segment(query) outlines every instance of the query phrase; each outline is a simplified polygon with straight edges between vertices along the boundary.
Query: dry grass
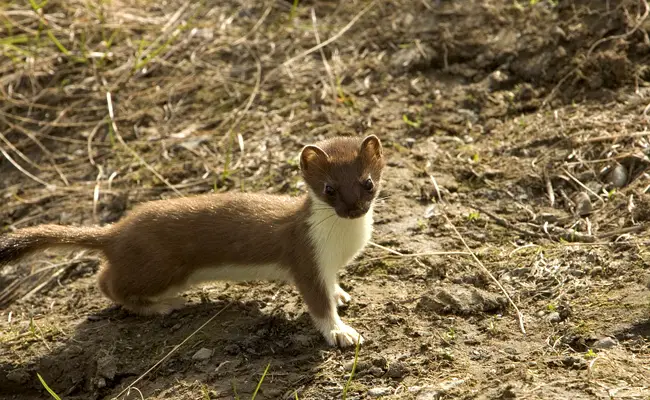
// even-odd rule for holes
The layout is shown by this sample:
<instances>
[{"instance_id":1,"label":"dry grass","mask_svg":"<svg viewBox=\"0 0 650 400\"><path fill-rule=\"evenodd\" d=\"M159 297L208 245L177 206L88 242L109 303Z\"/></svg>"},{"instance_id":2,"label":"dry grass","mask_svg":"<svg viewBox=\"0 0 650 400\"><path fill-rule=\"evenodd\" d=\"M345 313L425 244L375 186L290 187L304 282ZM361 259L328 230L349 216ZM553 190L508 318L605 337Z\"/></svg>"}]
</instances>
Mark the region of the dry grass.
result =
<instances>
[{"instance_id":1,"label":"dry grass","mask_svg":"<svg viewBox=\"0 0 650 400\"><path fill-rule=\"evenodd\" d=\"M83 278L71 285L65 278L74 273L92 275L99 259L81 254L31 263L33 275L15 280L0 291L0 306L16 302L1 341L22 360L3 355L0 368L38 369L41 361L69 361L67 345L84 347L84 356L101 358L106 343L131 356L119 372L140 377L110 381L112 394L131 388L156 395L194 398L199 389L184 379L210 383L220 395L232 392L217 385L235 378L253 393L269 357L279 360L264 373L260 398L289 396L339 398L344 390L351 399L376 386L391 386L394 399L409 396L411 387L429 387L449 395L506 397L508 381L516 383L518 398L604 393L637 396L647 393L648 354L647 324L635 320L648 311L639 277L647 271L648 175L648 119L646 1L607 2L493 1L452 2L424 0L328 2L174 1L162 4L139 0L11 2L0 11L0 219L7 231L38 223L105 224L120 218L133 204L147 200L229 190L300 193L296 155L303 144L334 134L379 133L392 157L374 245L348 270L362 305L353 304L347 316L375 337L354 356L354 377L342 368L353 356L286 339L314 333L299 325L291 291L268 286L232 287L229 295L271 305L260 314L238 303L223 326L204 325L218 316L197 306L192 315L172 316L172 327L158 321L131 320L109 312L108 322L79 323L80 315L103 307ZM481 280L467 255L474 255L526 317L526 342L510 316L423 314L416 307L424 295L437 288L474 285L497 293L497 287ZM218 366L205 373L182 353L202 344L216 348ZM577 339L618 334L625 343L610 351L589 352ZM375 357L398 360L409 368L403 381L385 377L391 367ZM553 308L574 308L568 320L552 324L545 318ZM624 169L626 185L613 189L606 175L614 168ZM585 191L592 213L579 215L574 195ZM63 395L73 384L43 375ZM509 76L511 82L493 88L494 70ZM562 367L567 356L578 360L584 371ZM284 316L280 327L264 320L278 312ZM441 205L455 228L451 231L440 216ZM84 375L67 369L60 376Z\"/></svg>"}]
</instances>

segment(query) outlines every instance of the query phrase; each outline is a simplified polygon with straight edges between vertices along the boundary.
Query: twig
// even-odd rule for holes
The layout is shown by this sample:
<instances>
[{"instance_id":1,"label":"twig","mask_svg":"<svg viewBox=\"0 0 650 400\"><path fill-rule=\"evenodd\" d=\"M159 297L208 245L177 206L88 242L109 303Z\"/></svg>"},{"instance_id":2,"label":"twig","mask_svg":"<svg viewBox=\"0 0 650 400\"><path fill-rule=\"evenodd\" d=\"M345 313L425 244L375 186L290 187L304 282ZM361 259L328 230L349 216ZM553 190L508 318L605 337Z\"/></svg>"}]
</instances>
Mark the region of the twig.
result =
<instances>
[{"instance_id":1,"label":"twig","mask_svg":"<svg viewBox=\"0 0 650 400\"><path fill-rule=\"evenodd\" d=\"M114 133L119 142L142 164L148 169L159 179L163 182L177 194L182 197L184 197L182 193L175 188L169 181L160 174L149 164L134 150L127 145L122 137L119 133L114 118L113 107L111 97L111 93L107 91L106 96L108 109L111 125Z\"/></svg>"},{"instance_id":2,"label":"twig","mask_svg":"<svg viewBox=\"0 0 650 400\"><path fill-rule=\"evenodd\" d=\"M461 255L467 256L472 254L471 253L458 251L451 251L449 252L428 252L409 254L394 254L377 257L366 259L356 262L349 264L350 265L357 265L362 264L368 262L375 261L392 258L415 258L433 256Z\"/></svg>"},{"instance_id":3,"label":"twig","mask_svg":"<svg viewBox=\"0 0 650 400\"><path fill-rule=\"evenodd\" d=\"M239 111L237 116L231 127L223 137L222 141L229 138L241 121L246 113L247 113L256 97L259 92L261 84L262 68L261 63L258 57L251 52L249 53L255 58L257 71L257 76L255 85L252 92L247 101L243 109Z\"/></svg>"},{"instance_id":4,"label":"twig","mask_svg":"<svg viewBox=\"0 0 650 400\"><path fill-rule=\"evenodd\" d=\"M350 22L345 26L336 34L325 41L291 58L283 63L282 66L287 66L295 61L300 59L322 48L339 39L346 32L367 12L376 4L378 0L374 0L352 18Z\"/></svg>"},{"instance_id":5,"label":"twig","mask_svg":"<svg viewBox=\"0 0 650 400\"><path fill-rule=\"evenodd\" d=\"M266 9L261 17L256 23L250 31L248 32L243 36L236 40L232 43L233 46L237 45L243 42L253 33L259 28L270 13L275 3L275 0L271 0L273 1L270 1L269 5Z\"/></svg>"},{"instance_id":6,"label":"twig","mask_svg":"<svg viewBox=\"0 0 650 400\"><path fill-rule=\"evenodd\" d=\"M477 264L482 268L483 272L487 274L494 282L504 294L507 299L516 311L518 318L520 329L523 334L526 335L526 331L524 325L524 317L517 306L511 298L505 289L489 270L485 266L477 257L473 251L471 250L462 236L451 221L450 221L445 212L443 216L448 224L449 224L458 237Z\"/></svg>"},{"instance_id":7,"label":"twig","mask_svg":"<svg viewBox=\"0 0 650 400\"><path fill-rule=\"evenodd\" d=\"M642 231L645 227L644 225L636 225L630 227L618 229L618 230L608 232L601 234L596 235L597 238L602 239L612 237L634 232Z\"/></svg>"},{"instance_id":8,"label":"twig","mask_svg":"<svg viewBox=\"0 0 650 400\"><path fill-rule=\"evenodd\" d=\"M469 206L477 210L491 218L499 225L508 229L514 230L525 235L537 238L547 238L544 235L526 230L518 227L506 220L490 212L481 207L471 204Z\"/></svg>"},{"instance_id":9,"label":"twig","mask_svg":"<svg viewBox=\"0 0 650 400\"><path fill-rule=\"evenodd\" d=\"M178 344L150 368L141 375L116 396L111 400L116 400L125 393L129 391L133 386L161 364L166 360L197 333L200 331L211 322L224 311L234 303L231 301L222 308L193 332L185 338L182 342Z\"/></svg>"},{"instance_id":10,"label":"twig","mask_svg":"<svg viewBox=\"0 0 650 400\"><path fill-rule=\"evenodd\" d=\"M33 167L37 169L43 171L42 167L32 161L23 153L17 148L7 139L3 133L0 133L0 140L2 140L9 149L15 153L23 160Z\"/></svg>"},{"instance_id":11,"label":"twig","mask_svg":"<svg viewBox=\"0 0 650 400\"><path fill-rule=\"evenodd\" d=\"M432 182L436 191L436 194L439 202L442 202L442 200L439 186L438 185L436 180L432 174L429 174L430 179Z\"/></svg>"},{"instance_id":12,"label":"twig","mask_svg":"<svg viewBox=\"0 0 650 400\"><path fill-rule=\"evenodd\" d=\"M589 138L580 140L577 140L573 143L580 144L595 143L604 141L615 140L625 138L636 138L641 137L650 136L650 131L645 132L641 132L629 133L613 135L607 135Z\"/></svg>"},{"instance_id":13,"label":"twig","mask_svg":"<svg viewBox=\"0 0 650 400\"><path fill-rule=\"evenodd\" d=\"M23 168L17 163L13 159L1 146L0 149L0 153L17 169L25 175L36 182L41 184L50 190L55 190L56 186L48 183L33 175Z\"/></svg>"},{"instance_id":14,"label":"twig","mask_svg":"<svg viewBox=\"0 0 650 400\"><path fill-rule=\"evenodd\" d=\"M330 84L334 102L333 102L336 106L337 95L335 79L326 57L322 48L319 49L319 50L325 69L330 81ZM317 45L320 45L321 43L318 31L317 23L317 19L314 8L312 6L311 10L311 14L313 26L314 33Z\"/></svg>"},{"instance_id":15,"label":"twig","mask_svg":"<svg viewBox=\"0 0 650 400\"><path fill-rule=\"evenodd\" d=\"M370 241L370 242L367 243L373 246L389 252L398 256L404 256L404 254L397 251Z\"/></svg>"},{"instance_id":16,"label":"twig","mask_svg":"<svg viewBox=\"0 0 650 400\"><path fill-rule=\"evenodd\" d=\"M596 193L592 190L586 186L576 178L564 168L561 169L565 172L569 178L575 182L584 189L586 190L598 198L600 202L604 205L605 205L605 203L601 196Z\"/></svg>"},{"instance_id":17,"label":"twig","mask_svg":"<svg viewBox=\"0 0 650 400\"><path fill-rule=\"evenodd\" d=\"M554 207L555 201L555 196L552 183L545 169L544 173L544 177L547 191L547 194L549 199L550 207Z\"/></svg>"}]
</instances>

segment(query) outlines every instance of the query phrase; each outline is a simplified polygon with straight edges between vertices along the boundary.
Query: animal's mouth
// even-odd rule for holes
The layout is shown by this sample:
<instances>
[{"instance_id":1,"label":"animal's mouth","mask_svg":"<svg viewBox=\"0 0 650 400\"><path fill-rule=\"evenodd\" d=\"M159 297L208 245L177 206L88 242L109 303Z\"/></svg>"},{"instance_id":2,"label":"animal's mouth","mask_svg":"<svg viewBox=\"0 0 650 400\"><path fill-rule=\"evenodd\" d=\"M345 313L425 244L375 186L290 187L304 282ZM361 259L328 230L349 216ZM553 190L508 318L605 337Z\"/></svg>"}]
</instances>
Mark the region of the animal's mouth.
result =
<instances>
[{"instance_id":1,"label":"animal's mouth","mask_svg":"<svg viewBox=\"0 0 650 400\"><path fill-rule=\"evenodd\" d=\"M367 209L359 209L355 210L351 210L346 213L345 218L352 219L356 219L361 217L365 215L368 211Z\"/></svg>"}]
</instances>

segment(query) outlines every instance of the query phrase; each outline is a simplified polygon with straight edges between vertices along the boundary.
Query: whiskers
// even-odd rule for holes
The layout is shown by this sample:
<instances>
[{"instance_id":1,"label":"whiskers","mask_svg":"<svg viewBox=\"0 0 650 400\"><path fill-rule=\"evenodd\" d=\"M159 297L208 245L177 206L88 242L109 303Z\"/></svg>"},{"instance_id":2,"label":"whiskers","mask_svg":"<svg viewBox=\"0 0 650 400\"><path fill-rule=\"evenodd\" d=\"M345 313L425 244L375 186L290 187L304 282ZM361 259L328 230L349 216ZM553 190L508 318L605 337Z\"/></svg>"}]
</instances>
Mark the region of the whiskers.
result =
<instances>
[{"instance_id":1,"label":"whiskers","mask_svg":"<svg viewBox=\"0 0 650 400\"><path fill-rule=\"evenodd\" d=\"M311 224L311 229L315 229L326 221L332 218L337 216L337 214L332 209L332 214L326 216L319 221L314 224ZM333 227L336 224L332 224Z\"/></svg>"}]
</instances>

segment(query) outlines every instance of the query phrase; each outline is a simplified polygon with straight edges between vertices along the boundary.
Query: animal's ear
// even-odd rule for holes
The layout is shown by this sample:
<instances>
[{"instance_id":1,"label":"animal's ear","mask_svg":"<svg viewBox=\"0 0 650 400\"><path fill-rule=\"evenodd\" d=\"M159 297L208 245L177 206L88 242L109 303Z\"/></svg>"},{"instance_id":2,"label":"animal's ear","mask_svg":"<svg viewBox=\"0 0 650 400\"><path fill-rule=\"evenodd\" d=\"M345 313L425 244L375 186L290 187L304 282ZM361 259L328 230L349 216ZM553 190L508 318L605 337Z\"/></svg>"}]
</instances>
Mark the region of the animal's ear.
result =
<instances>
[{"instance_id":1,"label":"animal's ear","mask_svg":"<svg viewBox=\"0 0 650 400\"><path fill-rule=\"evenodd\" d=\"M381 143L378 137L374 135L369 135L362 142L360 151L363 157L368 161L379 159L383 156L383 151Z\"/></svg>"},{"instance_id":2,"label":"animal's ear","mask_svg":"<svg viewBox=\"0 0 650 400\"><path fill-rule=\"evenodd\" d=\"M301 153L300 158L300 166L302 171L307 171L311 167L317 164L324 163L329 160L329 156L320 148L313 145L309 145L304 147Z\"/></svg>"}]
</instances>

